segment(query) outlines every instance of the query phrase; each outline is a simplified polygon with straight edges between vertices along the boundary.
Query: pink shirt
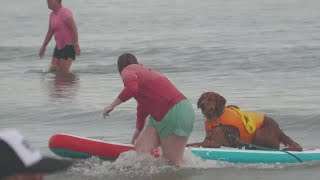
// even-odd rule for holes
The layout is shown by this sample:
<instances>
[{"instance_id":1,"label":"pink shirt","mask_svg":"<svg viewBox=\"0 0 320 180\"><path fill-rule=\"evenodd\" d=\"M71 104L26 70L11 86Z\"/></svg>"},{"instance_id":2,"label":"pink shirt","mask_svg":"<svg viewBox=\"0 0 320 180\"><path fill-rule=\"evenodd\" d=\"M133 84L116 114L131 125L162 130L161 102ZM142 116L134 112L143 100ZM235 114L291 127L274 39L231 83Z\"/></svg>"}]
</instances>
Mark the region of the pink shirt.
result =
<instances>
[{"instance_id":1,"label":"pink shirt","mask_svg":"<svg viewBox=\"0 0 320 180\"><path fill-rule=\"evenodd\" d=\"M56 12L51 12L50 17L50 28L51 30L54 34L57 49L62 49L67 45L72 45L73 43L72 31L71 30L65 23L68 18L73 17L72 13L68 8L62 7Z\"/></svg>"},{"instance_id":2,"label":"pink shirt","mask_svg":"<svg viewBox=\"0 0 320 180\"><path fill-rule=\"evenodd\" d=\"M181 100L186 98L165 76L160 73L148 68L141 65L136 64L132 64L123 69L121 76L125 87L122 91L118 97L123 103L133 97L135 98L138 104L137 109L137 114L136 129L142 130L144 126L147 115L151 115L155 120L161 121L170 109Z\"/></svg>"}]
</instances>

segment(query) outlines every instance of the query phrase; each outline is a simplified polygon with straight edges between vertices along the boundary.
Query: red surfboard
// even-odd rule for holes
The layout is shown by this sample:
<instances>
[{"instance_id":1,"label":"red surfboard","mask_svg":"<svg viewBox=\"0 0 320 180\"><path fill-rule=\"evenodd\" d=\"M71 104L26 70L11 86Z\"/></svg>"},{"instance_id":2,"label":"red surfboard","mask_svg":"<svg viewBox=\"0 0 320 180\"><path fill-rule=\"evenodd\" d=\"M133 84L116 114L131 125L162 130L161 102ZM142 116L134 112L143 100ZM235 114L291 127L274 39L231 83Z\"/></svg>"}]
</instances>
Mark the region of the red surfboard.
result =
<instances>
[{"instance_id":1,"label":"red surfboard","mask_svg":"<svg viewBox=\"0 0 320 180\"><path fill-rule=\"evenodd\" d=\"M108 142L80 137L71 135L63 134L56 134L51 137L49 141L49 147L51 151L59 156L73 158L89 158L93 156L103 158L101 159L113 160L117 159L121 153L129 151L134 150L134 146L129 144L124 144ZM151 154L156 157L160 157L158 151L154 150Z\"/></svg>"}]
</instances>

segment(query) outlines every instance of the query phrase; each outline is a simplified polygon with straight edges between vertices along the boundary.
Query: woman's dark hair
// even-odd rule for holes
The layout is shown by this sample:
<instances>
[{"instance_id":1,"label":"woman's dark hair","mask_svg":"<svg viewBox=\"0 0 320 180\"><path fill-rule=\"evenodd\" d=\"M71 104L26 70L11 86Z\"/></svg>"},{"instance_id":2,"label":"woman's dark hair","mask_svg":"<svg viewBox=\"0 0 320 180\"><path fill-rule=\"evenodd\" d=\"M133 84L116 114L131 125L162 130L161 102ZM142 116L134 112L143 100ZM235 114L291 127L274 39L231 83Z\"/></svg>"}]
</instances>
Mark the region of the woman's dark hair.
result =
<instances>
[{"instance_id":1,"label":"woman's dark hair","mask_svg":"<svg viewBox=\"0 0 320 180\"><path fill-rule=\"evenodd\" d=\"M123 69L129 65L134 64L139 64L137 59L133 54L127 53L122 54L121 56L119 56L117 64L118 65L118 69L119 73L121 73Z\"/></svg>"},{"instance_id":2,"label":"woman's dark hair","mask_svg":"<svg viewBox=\"0 0 320 180\"><path fill-rule=\"evenodd\" d=\"M58 1L61 5L62 1L62 0L58 0ZM50 0L47 0L48 3Z\"/></svg>"}]
</instances>

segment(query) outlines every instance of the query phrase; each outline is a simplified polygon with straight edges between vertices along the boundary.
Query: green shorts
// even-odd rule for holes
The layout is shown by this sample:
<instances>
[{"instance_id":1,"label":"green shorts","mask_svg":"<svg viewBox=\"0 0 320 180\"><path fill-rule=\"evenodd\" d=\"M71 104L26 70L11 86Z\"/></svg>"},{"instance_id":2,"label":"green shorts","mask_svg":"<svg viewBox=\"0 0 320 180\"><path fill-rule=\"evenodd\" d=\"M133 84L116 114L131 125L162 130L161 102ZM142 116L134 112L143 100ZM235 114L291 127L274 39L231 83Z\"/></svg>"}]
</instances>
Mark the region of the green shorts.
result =
<instances>
[{"instance_id":1,"label":"green shorts","mask_svg":"<svg viewBox=\"0 0 320 180\"><path fill-rule=\"evenodd\" d=\"M171 108L169 111L161 121L156 120L150 116L147 125L147 127L154 127L156 128L159 135L160 139L163 139L167 137L172 134L174 134L178 136L190 136L191 132L192 132L195 118L194 110L191 103L186 99L183 99Z\"/></svg>"}]
</instances>

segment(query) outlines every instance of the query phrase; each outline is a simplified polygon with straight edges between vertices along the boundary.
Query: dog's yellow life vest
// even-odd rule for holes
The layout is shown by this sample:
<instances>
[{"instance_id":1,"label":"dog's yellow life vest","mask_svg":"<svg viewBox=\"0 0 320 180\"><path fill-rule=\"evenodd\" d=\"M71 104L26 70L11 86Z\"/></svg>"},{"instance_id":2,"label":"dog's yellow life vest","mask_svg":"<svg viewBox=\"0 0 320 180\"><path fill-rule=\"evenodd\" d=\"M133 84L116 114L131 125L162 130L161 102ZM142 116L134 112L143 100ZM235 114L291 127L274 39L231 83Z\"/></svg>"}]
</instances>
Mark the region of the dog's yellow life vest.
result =
<instances>
[{"instance_id":1,"label":"dog's yellow life vest","mask_svg":"<svg viewBox=\"0 0 320 180\"><path fill-rule=\"evenodd\" d=\"M252 143L253 138L255 134L256 130L261 128L263 124L264 120L264 114L260 114L252 112L247 111L243 111L236 107L231 106L233 107L225 107L223 114L218 118L221 125L226 126L232 126L238 129L239 133L239 139L247 143ZM207 120L205 124L205 127L206 131L210 131L214 128L219 126L219 123L216 121L211 120L211 121Z\"/></svg>"}]
</instances>

